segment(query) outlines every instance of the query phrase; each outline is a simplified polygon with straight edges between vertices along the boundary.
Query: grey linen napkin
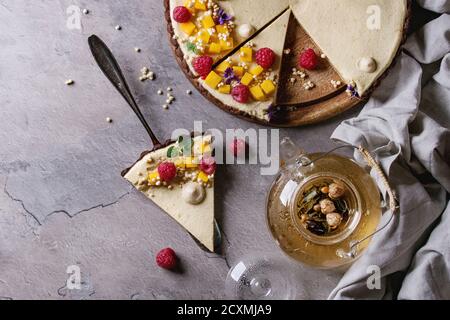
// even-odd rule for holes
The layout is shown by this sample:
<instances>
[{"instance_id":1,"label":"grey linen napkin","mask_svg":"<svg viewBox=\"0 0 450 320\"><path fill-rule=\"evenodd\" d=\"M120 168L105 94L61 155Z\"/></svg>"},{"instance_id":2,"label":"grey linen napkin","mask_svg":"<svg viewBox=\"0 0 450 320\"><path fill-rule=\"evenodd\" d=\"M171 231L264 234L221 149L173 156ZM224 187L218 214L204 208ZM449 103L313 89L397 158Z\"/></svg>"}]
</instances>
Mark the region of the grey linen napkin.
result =
<instances>
[{"instance_id":1,"label":"grey linen napkin","mask_svg":"<svg viewBox=\"0 0 450 320\"><path fill-rule=\"evenodd\" d=\"M342 122L331 138L357 146L362 145L373 153L387 174L400 202L400 211L388 227L374 238L369 248L362 257L353 264L330 295L328 299L450 299L450 204L447 199L450 188L450 14L450 0L420 0L418 4L428 9L443 14L408 39L398 60L386 79L375 92L358 117ZM372 272L371 266L379 266L381 270L381 289L369 289L367 281ZM376 174L371 172L384 196L386 192ZM391 214L386 212L381 225ZM362 161L359 155L354 154L358 161Z\"/></svg>"}]
</instances>

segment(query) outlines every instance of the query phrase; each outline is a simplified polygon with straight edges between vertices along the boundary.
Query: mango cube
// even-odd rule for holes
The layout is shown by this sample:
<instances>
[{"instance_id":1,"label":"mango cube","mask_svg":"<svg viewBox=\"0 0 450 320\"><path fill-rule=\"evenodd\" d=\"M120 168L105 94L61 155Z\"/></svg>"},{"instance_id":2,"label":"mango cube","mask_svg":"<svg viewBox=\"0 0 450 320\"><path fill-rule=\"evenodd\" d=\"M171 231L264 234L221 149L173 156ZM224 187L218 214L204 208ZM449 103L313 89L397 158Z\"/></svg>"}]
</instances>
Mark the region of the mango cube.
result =
<instances>
[{"instance_id":1,"label":"mango cube","mask_svg":"<svg viewBox=\"0 0 450 320\"><path fill-rule=\"evenodd\" d=\"M185 162L183 158L178 158L174 160L174 163L177 168L184 169L186 168Z\"/></svg>"},{"instance_id":2,"label":"mango cube","mask_svg":"<svg viewBox=\"0 0 450 320\"><path fill-rule=\"evenodd\" d=\"M211 54L219 54L221 51L221 46L219 44L215 43L211 43L208 49L208 52Z\"/></svg>"},{"instance_id":3,"label":"mango cube","mask_svg":"<svg viewBox=\"0 0 450 320\"><path fill-rule=\"evenodd\" d=\"M196 0L195 3L194 8L198 10L206 11L207 10L206 1Z\"/></svg>"},{"instance_id":4,"label":"mango cube","mask_svg":"<svg viewBox=\"0 0 450 320\"><path fill-rule=\"evenodd\" d=\"M184 6L193 14L195 14L195 0L185 0L183 3Z\"/></svg>"},{"instance_id":5,"label":"mango cube","mask_svg":"<svg viewBox=\"0 0 450 320\"><path fill-rule=\"evenodd\" d=\"M227 69L231 67L231 64L229 62L225 61L223 61L216 69L217 72L224 73L226 70Z\"/></svg>"},{"instance_id":6,"label":"mango cube","mask_svg":"<svg viewBox=\"0 0 450 320\"><path fill-rule=\"evenodd\" d=\"M184 158L184 161L186 168L194 168L198 167L198 162L195 157L188 157Z\"/></svg>"},{"instance_id":7,"label":"mango cube","mask_svg":"<svg viewBox=\"0 0 450 320\"><path fill-rule=\"evenodd\" d=\"M266 95L270 95L274 93L276 89L275 84L270 80L265 80L261 85L262 90L263 90Z\"/></svg>"},{"instance_id":8,"label":"mango cube","mask_svg":"<svg viewBox=\"0 0 450 320\"><path fill-rule=\"evenodd\" d=\"M211 37L210 34L207 30L201 30L198 34L197 40L202 40L204 44L210 43L209 42Z\"/></svg>"},{"instance_id":9,"label":"mango cube","mask_svg":"<svg viewBox=\"0 0 450 320\"><path fill-rule=\"evenodd\" d=\"M254 67L250 70L250 73L256 76L258 76L264 71L263 67L262 67L258 65Z\"/></svg>"},{"instance_id":10,"label":"mango cube","mask_svg":"<svg viewBox=\"0 0 450 320\"><path fill-rule=\"evenodd\" d=\"M230 94L231 90L231 85L225 85L221 86L218 90L220 93L225 94Z\"/></svg>"},{"instance_id":11,"label":"mango cube","mask_svg":"<svg viewBox=\"0 0 450 320\"><path fill-rule=\"evenodd\" d=\"M258 85L250 88L250 92L253 98L258 101L262 101L265 100L265 96L263 91L259 85Z\"/></svg>"},{"instance_id":12,"label":"mango cube","mask_svg":"<svg viewBox=\"0 0 450 320\"><path fill-rule=\"evenodd\" d=\"M225 25L216 25L216 29L217 33L228 34L229 32L228 27Z\"/></svg>"},{"instance_id":13,"label":"mango cube","mask_svg":"<svg viewBox=\"0 0 450 320\"><path fill-rule=\"evenodd\" d=\"M180 23L180 28L183 32L189 36L195 31L196 27L194 23L192 22L187 22L185 23Z\"/></svg>"},{"instance_id":14,"label":"mango cube","mask_svg":"<svg viewBox=\"0 0 450 320\"><path fill-rule=\"evenodd\" d=\"M208 86L214 89L215 89L222 80L222 77L221 77L216 73L213 71L211 71L207 77L206 76L205 82Z\"/></svg>"},{"instance_id":15,"label":"mango cube","mask_svg":"<svg viewBox=\"0 0 450 320\"><path fill-rule=\"evenodd\" d=\"M249 63L253 61L253 52L252 48L246 47L242 47L240 50L240 57L242 62L249 62Z\"/></svg>"},{"instance_id":16,"label":"mango cube","mask_svg":"<svg viewBox=\"0 0 450 320\"><path fill-rule=\"evenodd\" d=\"M215 26L215 23L212 17L213 16L208 15L206 16L202 19L202 23L203 27L207 29L211 28Z\"/></svg>"},{"instance_id":17,"label":"mango cube","mask_svg":"<svg viewBox=\"0 0 450 320\"><path fill-rule=\"evenodd\" d=\"M241 80L241 84L243 84L247 86L254 80L253 75L247 72L246 72L242 78Z\"/></svg>"},{"instance_id":18,"label":"mango cube","mask_svg":"<svg viewBox=\"0 0 450 320\"><path fill-rule=\"evenodd\" d=\"M229 38L226 40L220 40L220 44L221 46L224 51L233 49L234 45L234 43L233 38Z\"/></svg>"},{"instance_id":19,"label":"mango cube","mask_svg":"<svg viewBox=\"0 0 450 320\"><path fill-rule=\"evenodd\" d=\"M235 66L234 65L233 70L235 74L236 75L240 77L244 74L244 68L239 66Z\"/></svg>"},{"instance_id":20,"label":"mango cube","mask_svg":"<svg viewBox=\"0 0 450 320\"><path fill-rule=\"evenodd\" d=\"M157 182L159 178L159 174L158 171L153 171L148 174L148 178L147 178L149 183L152 185L156 185L156 180Z\"/></svg>"},{"instance_id":21,"label":"mango cube","mask_svg":"<svg viewBox=\"0 0 450 320\"><path fill-rule=\"evenodd\" d=\"M209 180L208 175L206 175L202 170L198 175L197 179L205 183L207 183Z\"/></svg>"}]
</instances>

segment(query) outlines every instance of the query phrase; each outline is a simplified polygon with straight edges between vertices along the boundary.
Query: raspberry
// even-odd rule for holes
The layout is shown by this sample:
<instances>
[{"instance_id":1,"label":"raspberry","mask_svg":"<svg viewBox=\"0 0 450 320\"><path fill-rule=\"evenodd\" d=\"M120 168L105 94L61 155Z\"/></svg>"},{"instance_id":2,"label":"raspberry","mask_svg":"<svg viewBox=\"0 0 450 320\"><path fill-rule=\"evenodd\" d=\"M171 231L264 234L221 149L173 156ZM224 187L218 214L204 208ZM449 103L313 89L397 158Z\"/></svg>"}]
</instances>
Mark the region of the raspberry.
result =
<instances>
[{"instance_id":1,"label":"raspberry","mask_svg":"<svg viewBox=\"0 0 450 320\"><path fill-rule=\"evenodd\" d=\"M176 254L174 250L170 248L165 248L158 253L156 257L156 262L158 266L165 269L172 270L177 266L177 258Z\"/></svg>"},{"instance_id":2,"label":"raspberry","mask_svg":"<svg viewBox=\"0 0 450 320\"><path fill-rule=\"evenodd\" d=\"M245 141L246 140L235 138L231 144L229 146L230 151L231 151L234 156L234 157L238 157L242 155L247 151L248 147Z\"/></svg>"},{"instance_id":3,"label":"raspberry","mask_svg":"<svg viewBox=\"0 0 450 320\"><path fill-rule=\"evenodd\" d=\"M202 77L206 77L211 71L212 69L213 61L212 57L206 56L200 56L195 58L194 59L192 63L193 63L194 70Z\"/></svg>"},{"instance_id":4,"label":"raspberry","mask_svg":"<svg viewBox=\"0 0 450 320\"><path fill-rule=\"evenodd\" d=\"M261 48L255 53L255 57L257 64L266 69L270 68L274 63L276 57L274 51L269 48Z\"/></svg>"},{"instance_id":5,"label":"raspberry","mask_svg":"<svg viewBox=\"0 0 450 320\"><path fill-rule=\"evenodd\" d=\"M250 95L250 91L247 85L239 84L232 89L232 93L231 93L234 100L240 103L247 103L249 99Z\"/></svg>"},{"instance_id":6,"label":"raspberry","mask_svg":"<svg viewBox=\"0 0 450 320\"><path fill-rule=\"evenodd\" d=\"M183 6L177 6L173 11L173 17L176 22L181 23L185 23L189 21L191 21L190 20L192 16L191 12L185 7Z\"/></svg>"},{"instance_id":7,"label":"raspberry","mask_svg":"<svg viewBox=\"0 0 450 320\"><path fill-rule=\"evenodd\" d=\"M300 55L299 60L298 62L300 67L301 67L308 70L315 70L318 64L318 59L316 54L314 50L312 49L307 49Z\"/></svg>"},{"instance_id":8,"label":"raspberry","mask_svg":"<svg viewBox=\"0 0 450 320\"><path fill-rule=\"evenodd\" d=\"M168 182L169 182L175 178L177 174L177 170L175 165L171 162L162 162L158 167L158 172L161 179L162 180Z\"/></svg>"},{"instance_id":9,"label":"raspberry","mask_svg":"<svg viewBox=\"0 0 450 320\"><path fill-rule=\"evenodd\" d=\"M210 175L214 174L216 170L216 162L214 158L209 156L205 156L207 157L203 157L200 163L200 168L205 174Z\"/></svg>"}]
</instances>

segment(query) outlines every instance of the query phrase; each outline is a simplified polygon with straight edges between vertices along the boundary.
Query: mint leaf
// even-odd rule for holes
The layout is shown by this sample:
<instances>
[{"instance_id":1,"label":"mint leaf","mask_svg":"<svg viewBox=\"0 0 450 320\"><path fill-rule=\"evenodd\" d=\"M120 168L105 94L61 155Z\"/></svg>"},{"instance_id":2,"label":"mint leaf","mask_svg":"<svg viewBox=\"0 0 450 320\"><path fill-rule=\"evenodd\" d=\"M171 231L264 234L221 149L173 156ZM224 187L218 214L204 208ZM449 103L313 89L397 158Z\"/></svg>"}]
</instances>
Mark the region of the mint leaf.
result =
<instances>
[{"instance_id":1,"label":"mint leaf","mask_svg":"<svg viewBox=\"0 0 450 320\"><path fill-rule=\"evenodd\" d=\"M195 44L191 42L187 42L186 46L188 51L195 53L197 53L197 48Z\"/></svg>"},{"instance_id":2,"label":"mint leaf","mask_svg":"<svg viewBox=\"0 0 450 320\"><path fill-rule=\"evenodd\" d=\"M172 146L168 149L167 153L167 157L169 158L173 158L176 157L180 155L180 151L178 147L174 146Z\"/></svg>"}]
</instances>

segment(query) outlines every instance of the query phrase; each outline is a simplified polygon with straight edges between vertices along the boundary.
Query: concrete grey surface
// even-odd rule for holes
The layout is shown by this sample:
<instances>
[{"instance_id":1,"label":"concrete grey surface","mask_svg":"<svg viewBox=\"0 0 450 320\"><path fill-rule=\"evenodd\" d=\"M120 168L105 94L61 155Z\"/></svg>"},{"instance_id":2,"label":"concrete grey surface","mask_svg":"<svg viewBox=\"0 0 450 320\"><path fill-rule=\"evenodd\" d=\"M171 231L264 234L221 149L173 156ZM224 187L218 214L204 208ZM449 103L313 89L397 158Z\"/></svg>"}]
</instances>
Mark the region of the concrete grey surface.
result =
<instances>
[{"instance_id":1,"label":"concrete grey surface","mask_svg":"<svg viewBox=\"0 0 450 320\"><path fill-rule=\"evenodd\" d=\"M325 298L339 279L339 273L310 270L287 259L276 246L265 226L265 195L273 177L261 177L258 166L227 166L220 169L217 179L217 217L224 232L224 256L206 254L199 249L186 232L154 205L127 184L120 176L120 171L134 162L140 153L150 147L150 141L136 117L95 65L87 45L87 37L94 33L106 41L117 57L146 117L160 137L168 137L175 128L192 128L194 120L205 120L205 127L222 129L259 127L233 117L216 108L196 92L190 97L184 92L192 87L179 69L170 50L165 30L162 1L114 0L81 1L75 0L0 0L0 186L0 297L7 299L191 299L224 298L224 283L229 267L245 255L260 251L269 252L286 261L294 271L301 271L299 282L304 288L298 298ZM342 119L356 115L356 109L341 117L316 126L281 131L281 136L289 135L308 151L325 151L333 145L329 136ZM154 262L155 252L167 246L173 247L181 257L184 273L172 273L159 269ZM67 29L67 9L71 4L90 9L90 15L82 15L82 30ZM71 265L79 265L82 272L83 290L69 290L65 286L68 275L65 270ZM177 100L168 112L162 109L163 99L155 91L172 86ZM144 66L150 67L157 75L156 81L143 83L138 81L139 71ZM75 86L66 86L65 81L70 78L75 80ZM106 116L115 120L112 124L106 123ZM120 31L114 30L117 23L124 28ZM135 53L134 47L141 47L142 53Z\"/></svg>"}]
</instances>

